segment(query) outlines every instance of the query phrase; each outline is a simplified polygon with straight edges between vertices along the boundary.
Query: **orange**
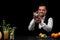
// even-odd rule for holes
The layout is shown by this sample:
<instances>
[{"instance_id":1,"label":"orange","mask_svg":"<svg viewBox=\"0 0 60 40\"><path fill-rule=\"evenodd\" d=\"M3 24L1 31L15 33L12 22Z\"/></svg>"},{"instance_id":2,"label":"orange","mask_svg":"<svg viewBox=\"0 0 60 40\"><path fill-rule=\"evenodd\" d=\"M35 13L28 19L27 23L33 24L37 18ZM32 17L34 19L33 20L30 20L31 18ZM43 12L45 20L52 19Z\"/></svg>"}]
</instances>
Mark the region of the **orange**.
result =
<instances>
[{"instance_id":1,"label":"orange","mask_svg":"<svg viewBox=\"0 0 60 40\"><path fill-rule=\"evenodd\" d=\"M51 37L56 38L58 38L58 34L57 33L53 33L52 32Z\"/></svg>"},{"instance_id":2,"label":"orange","mask_svg":"<svg viewBox=\"0 0 60 40\"><path fill-rule=\"evenodd\" d=\"M60 36L60 32L58 32L58 36Z\"/></svg>"},{"instance_id":3,"label":"orange","mask_svg":"<svg viewBox=\"0 0 60 40\"><path fill-rule=\"evenodd\" d=\"M58 38L58 34L56 34L58 33L54 34L54 38Z\"/></svg>"},{"instance_id":4,"label":"orange","mask_svg":"<svg viewBox=\"0 0 60 40\"><path fill-rule=\"evenodd\" d=\"M52 32L51 37L54 37L55 33L53 33Z\"/></svg>"}]
</instances>

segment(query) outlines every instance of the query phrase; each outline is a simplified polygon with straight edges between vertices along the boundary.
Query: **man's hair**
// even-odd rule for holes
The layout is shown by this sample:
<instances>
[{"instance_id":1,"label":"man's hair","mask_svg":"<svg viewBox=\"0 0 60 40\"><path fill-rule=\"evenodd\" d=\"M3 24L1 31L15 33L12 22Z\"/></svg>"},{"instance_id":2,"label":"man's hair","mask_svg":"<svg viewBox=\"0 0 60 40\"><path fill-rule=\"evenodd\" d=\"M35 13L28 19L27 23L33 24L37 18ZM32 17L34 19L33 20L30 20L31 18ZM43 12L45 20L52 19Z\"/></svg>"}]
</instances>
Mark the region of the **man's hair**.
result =
<instances>
[{"instance_id":1,"label":"man's hair","mask_svg":"<svg viewBox=\"0 0 60 40\"><path fill-rule=\"evenodd\" d=\"M47 10L47 5L45 4L40 4L39 6L38 4L38 8L41 6L45 6Z\"/></svg>"}]
</instances>

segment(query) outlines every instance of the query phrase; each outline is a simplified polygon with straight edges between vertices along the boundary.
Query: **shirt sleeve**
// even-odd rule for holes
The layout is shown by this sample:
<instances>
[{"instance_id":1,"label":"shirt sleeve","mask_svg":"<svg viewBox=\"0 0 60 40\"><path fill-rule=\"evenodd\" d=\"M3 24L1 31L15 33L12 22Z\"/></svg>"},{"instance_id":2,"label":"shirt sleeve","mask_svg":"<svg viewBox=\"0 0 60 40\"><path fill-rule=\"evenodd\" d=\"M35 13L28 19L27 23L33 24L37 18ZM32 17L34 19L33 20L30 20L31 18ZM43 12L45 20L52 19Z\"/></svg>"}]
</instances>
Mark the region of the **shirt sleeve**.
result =
<instances>
[{"instance_id":1,"label":"shirt sleeve","mask_svg":"<svg viewBox=\"0 0 60 40\"><path fill-rule=\"evenodd\" d=\"M54 19L50 18L49 17L48 22L47 24L43 23L45 22L41 23L41 25L45 31L46 30L48 32L50 32L52 30L53 24L53 20Z\"/></svg>"},{"instance_id":2,"label":"shirt sleeve","mask_svg":"<svg viewBox=\"0 0 60 40\"><path fill-rule=\"evenodd\" d=\"M32 19L28 27L28 29L29 31L34 30L35 25L35 21L36 20Z\"/></svg>"}]
</instances>

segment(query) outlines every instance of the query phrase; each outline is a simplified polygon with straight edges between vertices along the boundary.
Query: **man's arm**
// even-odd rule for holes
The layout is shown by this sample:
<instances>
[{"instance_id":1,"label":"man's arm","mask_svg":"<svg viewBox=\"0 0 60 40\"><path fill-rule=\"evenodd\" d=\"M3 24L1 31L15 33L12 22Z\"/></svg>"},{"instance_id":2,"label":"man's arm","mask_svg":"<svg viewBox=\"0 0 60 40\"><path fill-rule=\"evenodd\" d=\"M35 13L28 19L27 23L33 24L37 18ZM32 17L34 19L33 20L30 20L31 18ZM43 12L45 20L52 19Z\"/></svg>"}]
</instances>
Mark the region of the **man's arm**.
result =
<instances>
[{"instance_id":1,"label":"man's arm","mask_svg":"<svg viewBox=\"0 0 60 40\"><path fill-rule=\"evenodd\" d=\"M47 24L43 23L41 23L41 25L45 31L46 30L48 32L50 32L52 30L53 24L53 20L54 19L50 18L49 17L48 22Z\"/></svg>"},{"instance_id":2,"label":"man's arm","mask_svg":"<svg viewBox=\"0 0 60 40\"><path fill-rule=\"evenodd\" d=\"M35 25L35 21L36 20L32 19L28 27L28 29L29 31L34 30Z\"/></svg>"},{"instance_id":3,"label":"man's arm","mask_svg":"<svg viewBox=\"0 0 60 40\"><path fill-rule=\"evenodd\" d=\"M41 22L40 17L41 16L37 16L39 15L35 13L37 12L33 12L33 18L30 23L28 27L28 30L31 30L29 31L34 30L35 25L35 21L37 23L40 23ZM38 17L35 17L36 16Z\"/></svg>"}]
</instances>

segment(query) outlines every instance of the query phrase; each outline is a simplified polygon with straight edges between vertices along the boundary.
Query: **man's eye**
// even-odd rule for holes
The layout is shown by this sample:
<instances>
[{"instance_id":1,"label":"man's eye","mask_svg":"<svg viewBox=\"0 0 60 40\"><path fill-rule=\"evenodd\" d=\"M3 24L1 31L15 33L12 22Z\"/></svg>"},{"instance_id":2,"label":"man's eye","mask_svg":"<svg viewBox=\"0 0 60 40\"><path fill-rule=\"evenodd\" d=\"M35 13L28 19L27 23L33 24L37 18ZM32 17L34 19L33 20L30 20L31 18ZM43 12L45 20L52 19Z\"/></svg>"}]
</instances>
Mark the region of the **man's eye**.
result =
<instances>
[{"instance_id":1,"label":"man's eye","mask_svg":"<svg viewBox=\"0 0 60 40\"><path fill-rule=\"evenodd\" d=\"M39 11L45 11L45 9L39 9Z\"/></svg>"},{"instance_id":2,"label":"man's eye","mask_svg":"<svg viewBox=\"0 0 60 40\"><path fill-rule=\"evenodd\" d=\"M46 10L41 10L44 11Z\"/></svg>"}]
</instances>

